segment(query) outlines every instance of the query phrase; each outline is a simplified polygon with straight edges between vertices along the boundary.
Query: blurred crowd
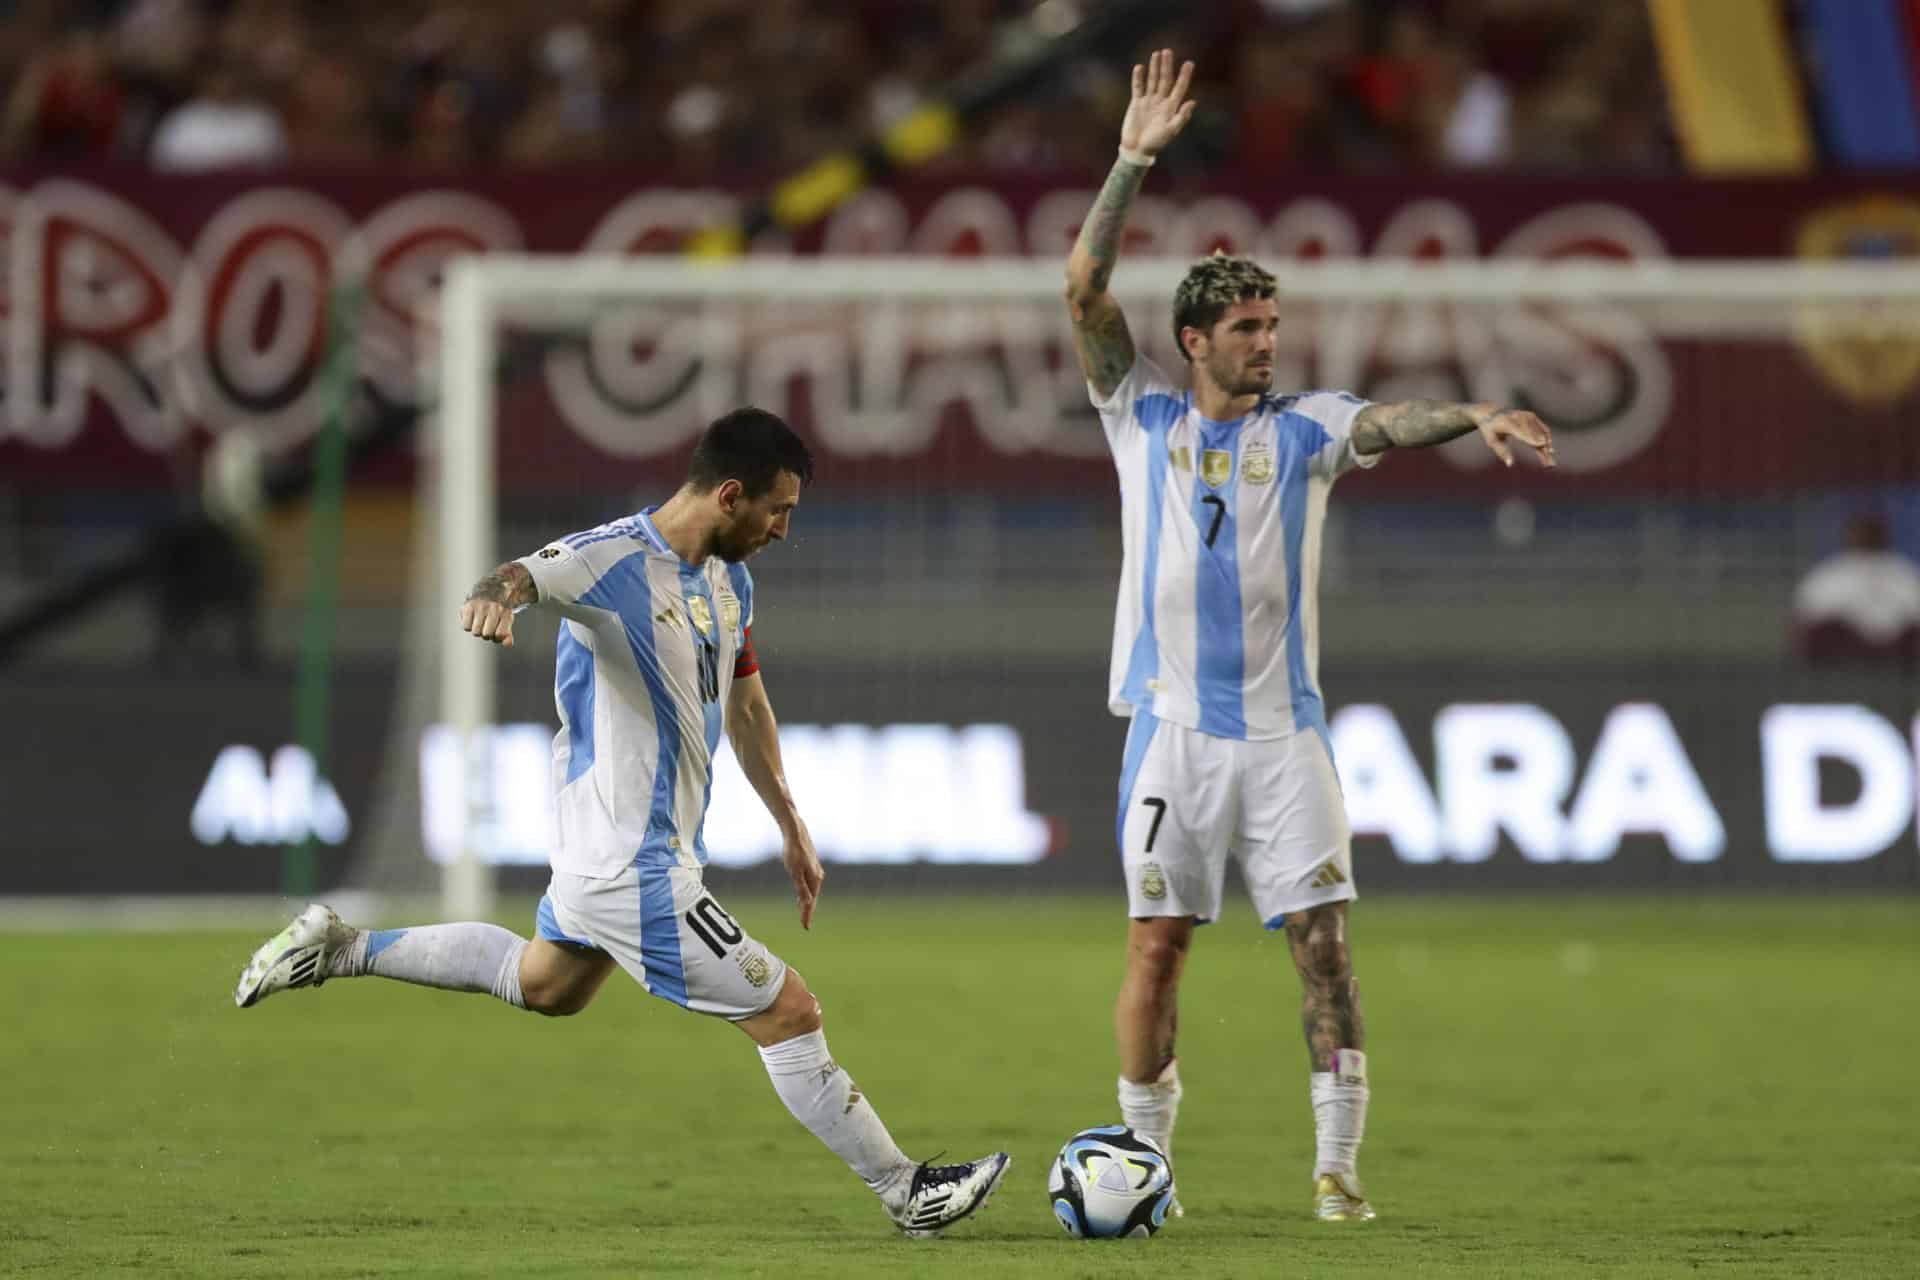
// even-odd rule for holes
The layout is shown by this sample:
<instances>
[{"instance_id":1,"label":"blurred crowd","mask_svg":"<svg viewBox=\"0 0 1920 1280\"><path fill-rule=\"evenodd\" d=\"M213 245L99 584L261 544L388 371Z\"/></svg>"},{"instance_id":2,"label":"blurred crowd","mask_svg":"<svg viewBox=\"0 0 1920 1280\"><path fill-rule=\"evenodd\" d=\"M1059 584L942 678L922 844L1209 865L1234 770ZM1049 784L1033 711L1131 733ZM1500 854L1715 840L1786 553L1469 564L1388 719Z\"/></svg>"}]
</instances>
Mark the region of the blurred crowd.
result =
<instances>
[{"instance_id":1,"label":"blurred crowd","mask_svg":"<svg viewBox=\"0 0 1920 1280\"><path fill-rule=\"evenodd\" d=\"M287 165L305 168L521 169L581 165L644 167L676 181L780 173L885 127L956 79L1106 1L1102 0L0 0L0 82L7 86L0 155L7 163L140 163L171 171ZM1577 0L1194 0L1137 48L1169 44L1198 60L1201 112L1176 164L1324 173L1459 169L1615 174L1677 169L1644 5ZM940 165L974 172L1104 172L1127 96L1126 58L1086 58L1064 66L1031 91L992 111Z\"/></svg>"}]
</instances>

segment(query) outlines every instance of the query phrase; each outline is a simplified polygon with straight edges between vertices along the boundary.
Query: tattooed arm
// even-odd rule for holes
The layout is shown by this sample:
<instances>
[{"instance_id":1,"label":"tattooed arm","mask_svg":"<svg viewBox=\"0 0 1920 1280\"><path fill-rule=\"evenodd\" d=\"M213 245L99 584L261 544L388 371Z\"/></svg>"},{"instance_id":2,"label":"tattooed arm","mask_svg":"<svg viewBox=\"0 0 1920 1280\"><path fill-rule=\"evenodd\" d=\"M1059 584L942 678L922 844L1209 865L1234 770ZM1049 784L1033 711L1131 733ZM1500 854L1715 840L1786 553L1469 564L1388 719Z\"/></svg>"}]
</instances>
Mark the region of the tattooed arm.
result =
<instances>
[{"instance_id":1,"label":"tattooed arm","mask_svg":"<svg viewBox=\"0 0 1920 1280\"><path fill-rule=\"evenodd\" d=\"M1375 455L1395 447L1425 447L1443 443L1477 430L1493 453L1507 466L1512 466L1514 457L1510 441L1516 440L1534 449L1547 468L1556 465L1550 429L1534 413L1486 403L1457 403L1429 400L1414 400L1399 403L1370 405L1356 416L1351 437L1353 450L1360 455Z\"/></svg>"},{"instance_id":2,"label":"tattooed arm","mask_svg":"<svg viewBox=\"0 0 1920 1280\"><path fill-rule=\"evenodd\" d=\"M1088 382L1102 399L1113 394L1134 362L1135 350L1123 313L1107 290L1131 207L1154 157L1185 127L1195 105L1186 95L1195 67L1187 61L1175 77L1170 49L1152 54L1147 65L1133 67L1131 99L1121 128L1120 155L1084 221L1067 265L1067 302L1074 324L1076 349Z\"/></svg>"},{"instance_id":3,"label":"tattooed arm","mask_svg":"<svg viewBox=\"0 0 1920 1280\"><path fill-rule=\"evenodd\" d=\"M513 645L512 630L514 611L537 602L538 594L531 574L524 565L509 561L481 579L470 592L460 611L462 629L479 638L508 647Z\"/></svg>"}]
</instances>

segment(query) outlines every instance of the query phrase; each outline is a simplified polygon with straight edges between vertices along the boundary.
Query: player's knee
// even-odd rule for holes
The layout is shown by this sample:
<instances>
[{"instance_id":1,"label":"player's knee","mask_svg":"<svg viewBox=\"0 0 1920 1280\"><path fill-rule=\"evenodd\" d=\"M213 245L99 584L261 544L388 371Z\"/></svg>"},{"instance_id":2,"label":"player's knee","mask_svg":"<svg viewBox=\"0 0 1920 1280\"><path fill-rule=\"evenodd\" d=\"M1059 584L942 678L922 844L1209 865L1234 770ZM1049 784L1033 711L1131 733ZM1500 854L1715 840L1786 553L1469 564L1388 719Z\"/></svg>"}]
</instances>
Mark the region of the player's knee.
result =
<instances>
[{"instance_id":1,"label":"player's knee","mask_svg":"<svg viewBox=\"0 0 1920 1280\"><path fill-rule=\"evenodd\" d=\"M779 994L769 1012L775 1015L774 1029L781 1039L788 1039L820 1030L823 1024L822 1012L817 1000L797 970L789 968Z\"/></svg>"},{"instance_id":2,"label":"player's knee","mask_svg":"<svg viewBox=\"0 0 1920 1280\"><path fill-rule=\"evenodd\" d=\"M1180 941L1169 937L1149 936L1135 941L1130 953L1130 960L1136 972L1143 978L1157 985L1170 985L1176 980L1183 964L1186 948Z\"/></svg>"},{"instance_id":3,"label":"player's knee","mask_svg":"<svg viewBox=\"0 0 1920 1280\"><path fill-rule=\"evenodd\" d=\"M1295 949L1296 963L1303 981L1313 988L1331 988L1345 985L1352 980L1351 960L1344 932L1336 928L1324 928L1317 922L1307 930Z\"/></svg>"}]
</instances>

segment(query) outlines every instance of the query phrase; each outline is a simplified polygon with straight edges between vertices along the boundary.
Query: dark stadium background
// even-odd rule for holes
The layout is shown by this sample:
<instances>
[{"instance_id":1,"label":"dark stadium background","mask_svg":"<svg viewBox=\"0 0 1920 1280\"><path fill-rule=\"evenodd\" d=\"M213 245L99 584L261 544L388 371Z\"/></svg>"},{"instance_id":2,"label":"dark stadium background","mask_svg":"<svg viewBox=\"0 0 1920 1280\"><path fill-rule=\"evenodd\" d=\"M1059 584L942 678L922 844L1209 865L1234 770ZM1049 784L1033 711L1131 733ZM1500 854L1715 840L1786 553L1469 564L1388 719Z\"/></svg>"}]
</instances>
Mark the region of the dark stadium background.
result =
<instances>
[{"instance_id":1,"label":"dark stadium background","mask_svg":"<svg viewBox=\"0 0 1920 1280\"><path fill-rule=\"evenodd\" d=\"M0 1268L250 1275L323 1242L355 1273L591 1272L637 1258L694 1273L862 1274L901 1266L837 1181L797 1190L799 1217L724 1223L741 1163L814 1160L735 1061L711 1034L622 990L562 1029L347 984L242 1017L223 1004L246 951L309 894L395 924L440 910L441 868L424 852L421 734L434 717L421 338L447 261L466 253L1021 256L1052 280L1111 158L1131 61L1164 44L1198 60L1199 115L1146 182L1127 253L1188 258L1220 244L1283 260L1887 262L1920 258L1920 0L760 0L13 0L0 27L0 969L20 1033L0 1056ZM1553 422L1562 469L1490 468L1472 439L1341 481L1327 518L1320 672L1359 822L1354 937L1383 1087L1364 1161L1384 1214L1367 1253L1270 1215L1272 1168L1300 1164L1307 1131L1290 965L1237 897L1194 961L1184 1046L1195 1214L1158 1240L1204 1274L1266 1273L1275 1256L1349 1272L1903 1274L1918 1240L1909 1073L1920 857L1920 621L1882 644L1796 615L1799 584L1866 531L1920 559L1920 342L1901 303L1878 330L1797 308L1760 338L1628 335L1588 385L1554 362L1517 371L1413 308L1349 349L1299 348L1300 377L1338 366L1363 395L1477 398L1490 377ZM828 899L811 935L792 927L777 861L712 871L730 907L831 992L837 1047L927 1142L1009 1142L1027 1180L945 1264L993 1274L1067 1274L1035 1188L1050 1147L1112 1106L1107 1016L1122 934L1111 824L1123 726L1103 705L1120 537L1114 481L1059 323L1036 369L953 373L962 392L875 443L790 379L783 407L821 453L790 542L757 558L757 649L785 725L939 728L950 761L967 726L1010 727L1022 766L989 800L1045 846L1028 860L828 848ZM579 414L638 449L611 453L557 405L549 371L579 336L509 329L502 347L497 559L666 496L701 418L685 397L639 426L608 358ZM882 833L911 828L912 775L819 772L800 809ZM552 624L531 615L498 667L501 722L551 731ZM532 1080L606 1097L655 1086L684 1101L651 1145L590 1126ZM581 1228L563 1241L476 1211L520 1193L489 1178L505 1152L531 1163L533 1195L562 1203L593 1173ZM500 920L525 931L544 873L529 846L497 871ZM539 771L494 774L505 826L538 817ZM1165 360L1163 308L1133 328ZM1550 796L1501 789L1566 767ZM946 985L929 997L912 965L933 955Z\"/></svg>"}]
</instances>

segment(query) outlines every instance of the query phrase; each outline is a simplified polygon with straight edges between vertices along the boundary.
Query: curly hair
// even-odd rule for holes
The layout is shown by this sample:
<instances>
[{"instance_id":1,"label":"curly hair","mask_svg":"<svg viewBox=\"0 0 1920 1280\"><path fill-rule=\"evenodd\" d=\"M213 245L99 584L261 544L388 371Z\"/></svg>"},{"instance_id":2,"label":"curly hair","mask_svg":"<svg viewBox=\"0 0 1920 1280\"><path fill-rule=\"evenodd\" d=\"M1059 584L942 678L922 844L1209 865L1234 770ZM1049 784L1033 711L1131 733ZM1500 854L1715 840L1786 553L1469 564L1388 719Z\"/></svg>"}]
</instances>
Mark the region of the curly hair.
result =
<instances>
[{"instance_id":1,"label":"curly hair","mask_svg":"<svg viewBox=\"0 0 1920 1280\"><path fill-rule=\"evenodd\" d=\"M1185 328L1190 326L1209 332L1229 307L1239 302L1269 299L1276 295L1277 283L1274 276L1248 258L1231 256L1219 249L1211 255L1194 264L1185 275L1175 292L1172 324L1176 345L1184 359L1192 361L1180 336Z\"/></svg>"}]
</instances>

